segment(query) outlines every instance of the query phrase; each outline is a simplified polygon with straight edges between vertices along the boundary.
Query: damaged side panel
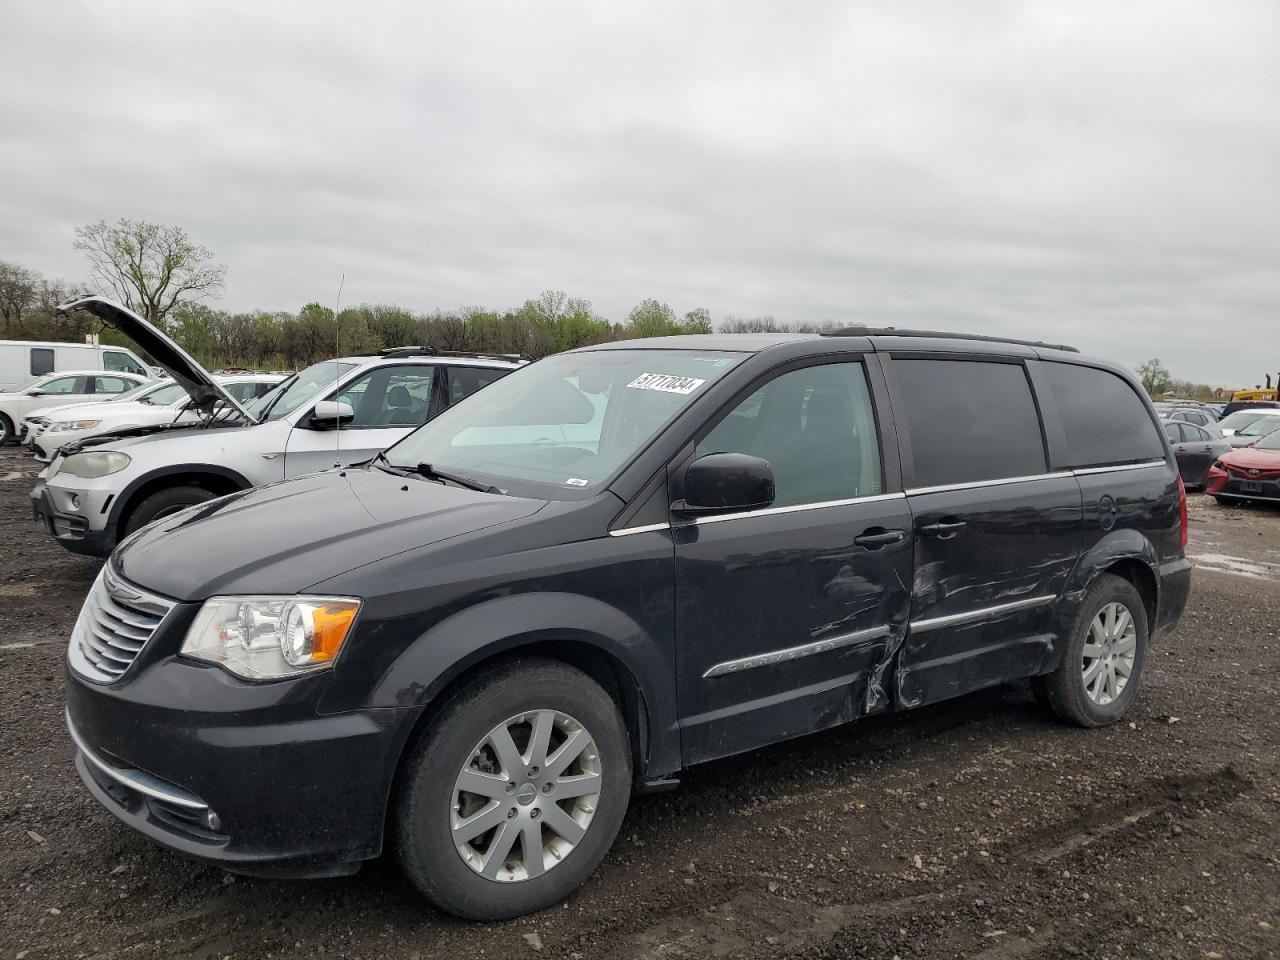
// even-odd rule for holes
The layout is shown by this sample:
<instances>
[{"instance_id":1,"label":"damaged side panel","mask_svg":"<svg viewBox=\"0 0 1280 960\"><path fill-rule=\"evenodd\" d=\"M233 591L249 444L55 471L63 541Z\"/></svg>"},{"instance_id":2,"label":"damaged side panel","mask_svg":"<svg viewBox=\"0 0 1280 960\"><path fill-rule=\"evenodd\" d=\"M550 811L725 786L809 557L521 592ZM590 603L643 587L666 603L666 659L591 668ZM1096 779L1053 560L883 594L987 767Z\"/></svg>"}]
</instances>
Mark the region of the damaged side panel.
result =
<instances>
[{"instance_id":1,"label":"damaged side panel","mask_svg":"<svg viewBox=\"0 0 1280 960\"><path fill-rule=\"evenodd\" d=\"M840 724L889 706L883 687L886 666L906 630L912 559L909 515L904 495L896 494L807 511L674 527L677 591L676 626L682 751L686 763L700 762ZM870 532L879 537L892 530L900 538L867 546L854 541Z\"/></svg>"},{"instance_id":2,"label":"damaged side panel","mask_svg":"<svg viewBox=\"0 0 1280 960\"><path fill-rule=\"evenodd\" d=\"M1080 486L1071 474L1056 474L1010 483L923 492L909 496L915 530L915 570L909 631L901 647L896 678L897 707L908 708L938 701L1013 679L1043 672L1056 660L1061 632L1056 615L1057 602L1075 567L1080 548L1082 515Z\"/></svg>"}]
</instances>

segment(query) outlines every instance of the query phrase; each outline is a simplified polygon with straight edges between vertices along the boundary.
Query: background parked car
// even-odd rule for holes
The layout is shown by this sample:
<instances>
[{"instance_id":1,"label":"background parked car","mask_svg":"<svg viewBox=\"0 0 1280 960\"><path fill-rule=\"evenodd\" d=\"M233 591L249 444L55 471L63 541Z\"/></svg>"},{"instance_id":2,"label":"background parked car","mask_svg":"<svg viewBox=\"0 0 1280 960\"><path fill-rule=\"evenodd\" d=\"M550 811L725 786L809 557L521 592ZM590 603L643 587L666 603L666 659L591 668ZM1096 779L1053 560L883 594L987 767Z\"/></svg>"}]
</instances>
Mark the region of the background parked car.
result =
<instances>
[{"instance_id":1,"label":"background parked car","mask_svg":"<svg viewBox=\"0 0 1280 960\"><path fill-rule=\"evenodd\" d=\"M1260 439L1252 446L1231 450L1212 465L1207 480L1206 490L1221 503L1230 503L1239 500L1254 500L1280 502L1280 429Z\"/></svg>"},{"instance_id":2,"label":"background parked car","mask_svg":"<svg viewBox=\"0 0 1280 960\"><path fill-rule=\"evenodd\" d=\"M91 370L87 371L69 371L45 376L18 392L0 394L0 446L17 438L17 426L28 414L36 409L86 401L127 392L146 382L146 377L131 373Z\"/></svg>"},{"instance_id":3,"label":"background parked car","mask_svg":"<svg viewBox=\"0 0 1280 960\"><path fill-rule=\"evenodd\" d=\"M1280 410L1274 411L1269 408L1259 408L1255 409L1238 410L1223 417L1218 424L1223 436L1230 437L1238 430L1247 426L1261 417L1274 414L1280 414Z\"/></svg>"},{"instance_id":4,"label":"background parked car","mask_svg":"<svg viewBox=\"0 0 1280 960\"><path fill-rule=\"evenodd\" d=\"M1274 415L1268 415L1260 416L1248 425L1238 430L1227 440L1233 448L1248 447L1280 428L1280 411L1276 411Z\"/></svg>"},{"instance_id":5,"label":"background parked car","mask_svg":"<svg viewBox=\"0 0 1280 960\"><path fill-rule=\"evenodd\" d=\"M1280 401L1260 400L1253 401L1233 401L1228 403L1224 409L1224 416L1234 413L1240 410L1275 409L1280 409Z\"/></svg>"},{"instance_id":6,"label":"background parked car","mask_svg":"<svg viewBox=\"0 0 1280 960\"><path fill-rule=\"evenodd\" d=\"M1229 440L1213 435L1203 427L1192 423L1166 419L1163 424L1164 431L1173 451L1184 485L1199 488L1205 485L1209 469L1216 460L1231 449Z\"/></svg>"},{"instance_id":7,"label":"background parked car","mask_svg":"<svg viewBox=\"0 0 1280 960\"><path fill-rule=\"evenodd\" d=\"M77 404L41 417L41 423L33 423L24 438L39 460L46 462L63 446L85 438L148 426L176 423L196 423L200 416L191 406L191 399L182 385L168 381L140 393L131 400L102 403ZM214 377L220 386L243 404L257 399L286 378L272 373Z\"/></svg>"},{"instance_id":8,"label":"background parked car","mask_svg":"<svg viewBox=\"0 0 1280 960\"><path fill-rule=\"evenodd\" d=\"M20 391L39 379L54 373L66 373L81 370L97 370L128 373L144 379L150 378L148 369L134 352L123 347L62 342L0 340L0 391Z\"/></svg>"},{"instance_id":9,"label":"background parked car","mask_svg":"<svg viewBox=\"0 0 1280 960\"><path fill-rule=\"evenodd\" d=\"M171 383L166 373L159 378L147 381L126 392L108 397L96 395L90 399L67 404L39 407L29 412L17 426L17 441L25 444L39 427L49 422L50 418L56 416L61 418L67 416L69 412L83 406L110 403L123 403L139 399Z\"/></svg>"},{"instance_id":10,"label":"background parked car","mask_svg":"<svg viewBox=\"0 0 1280 960\"><path fill-rule=\"evenodd\" d=\"M1206 408L1186 406L1180 406L1161 413L1161 417L1166 420L1190 423L1204 428L1216 436L1221 436L1221 430L1218 424L1218 417Z\"/></svg>"}]
</instances>

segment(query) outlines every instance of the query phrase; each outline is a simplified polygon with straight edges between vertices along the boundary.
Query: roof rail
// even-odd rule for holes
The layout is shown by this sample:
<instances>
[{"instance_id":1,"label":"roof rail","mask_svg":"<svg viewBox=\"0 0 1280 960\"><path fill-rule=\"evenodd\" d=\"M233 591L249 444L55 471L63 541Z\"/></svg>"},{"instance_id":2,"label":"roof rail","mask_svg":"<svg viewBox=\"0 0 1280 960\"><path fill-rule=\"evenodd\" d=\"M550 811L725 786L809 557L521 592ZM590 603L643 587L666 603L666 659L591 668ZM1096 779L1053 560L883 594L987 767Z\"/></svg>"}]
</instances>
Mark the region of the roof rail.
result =
<instances>
[{"instance_id":1,"label":"roof rail","mask_svg":"<svg viewBox=\"0 0 1280 960\"><path fill-rule=\"evenodd\" d=\"M939 331L908 329L861 327L856 326L821 332L823 336L884 336L949 339L1011 344L1080 353L1078 349L1070 345L992 336Z\"/></svg>"},{"instance_id":2,"label":"roof rail","mask_svg":"<svg viewBox=\"0 0 1280 960\"><path fill-rule=\"evenodd\" d=\"M485 359L495 359L516 362L528 362L534 359L530 354L511 354L477 351L440 350L428 344L420 346L406 346L383 348L373 355L398 358L403 357L427 356L459 357Z\"/></svg>"}]
</instances>

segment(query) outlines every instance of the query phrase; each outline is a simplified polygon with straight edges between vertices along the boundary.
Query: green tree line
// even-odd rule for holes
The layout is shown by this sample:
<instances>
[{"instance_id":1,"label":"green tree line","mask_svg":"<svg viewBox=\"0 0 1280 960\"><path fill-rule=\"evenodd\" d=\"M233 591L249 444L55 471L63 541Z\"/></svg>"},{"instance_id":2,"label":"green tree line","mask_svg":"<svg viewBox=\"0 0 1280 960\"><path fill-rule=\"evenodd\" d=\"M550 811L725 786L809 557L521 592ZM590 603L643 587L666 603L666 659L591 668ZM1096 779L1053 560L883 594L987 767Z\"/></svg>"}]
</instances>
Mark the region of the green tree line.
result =
<instances>
[{"instance_id":1,"label":"green tree line","mask_svg":"<svg viewBox=\"0 0 1280 960\"><path fill-rule=\"evenodd\" d=\"M627 338L713 332L710 312L702 307L679 314L669 305L652 298L640 301L619 324L599 315L588 300L551 289L513 309L498 310L476 306L419 313L393 304L362 304L341 309L336 318L332 307L310 302L297 311L225 311L201 302L179 302L161 319L166 332L198 360L208 366L295 369L332 356L372 352L385 347L423 345L442 349L524 354L536 357L580 346ZM86 334L99 333L104 342L128 343L85 313L61 315L54 310L59 303L91 291L88 286L47 278L19 265L0 261L0 338L82 342ZM771 317L746 322L729 319L727 325L749 324L752 329L782 329Z\"/></svg>"}]
</instances>

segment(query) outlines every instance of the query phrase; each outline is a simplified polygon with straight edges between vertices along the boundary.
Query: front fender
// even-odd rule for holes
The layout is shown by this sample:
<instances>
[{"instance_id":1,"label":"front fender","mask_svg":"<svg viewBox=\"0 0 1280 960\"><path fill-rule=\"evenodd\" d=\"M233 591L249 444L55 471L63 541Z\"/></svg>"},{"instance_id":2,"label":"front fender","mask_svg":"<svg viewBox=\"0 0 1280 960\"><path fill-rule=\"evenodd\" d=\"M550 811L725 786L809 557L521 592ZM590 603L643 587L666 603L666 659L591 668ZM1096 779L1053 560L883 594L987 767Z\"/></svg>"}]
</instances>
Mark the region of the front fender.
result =
<instances>
[{"instance_id":1,"label":"front fender","mask_svg":"<svg viewBox=\"0 0 1280 960\"><path fill-rule=\"evenodd\" d=\"M369 698L369 707L426 706L451 682L481 661L541 642L580 644L606 657L629 674L642 702L637 716L648 723L640 733L642 744L648 743L648 775L662 775L678 768L678 733L673 696L674 667L660 642L623 611L593 598L565 592L533 592L495 598L457 612L431 627L398 656L375 686Z\"/></svg>"}]
</instances>

